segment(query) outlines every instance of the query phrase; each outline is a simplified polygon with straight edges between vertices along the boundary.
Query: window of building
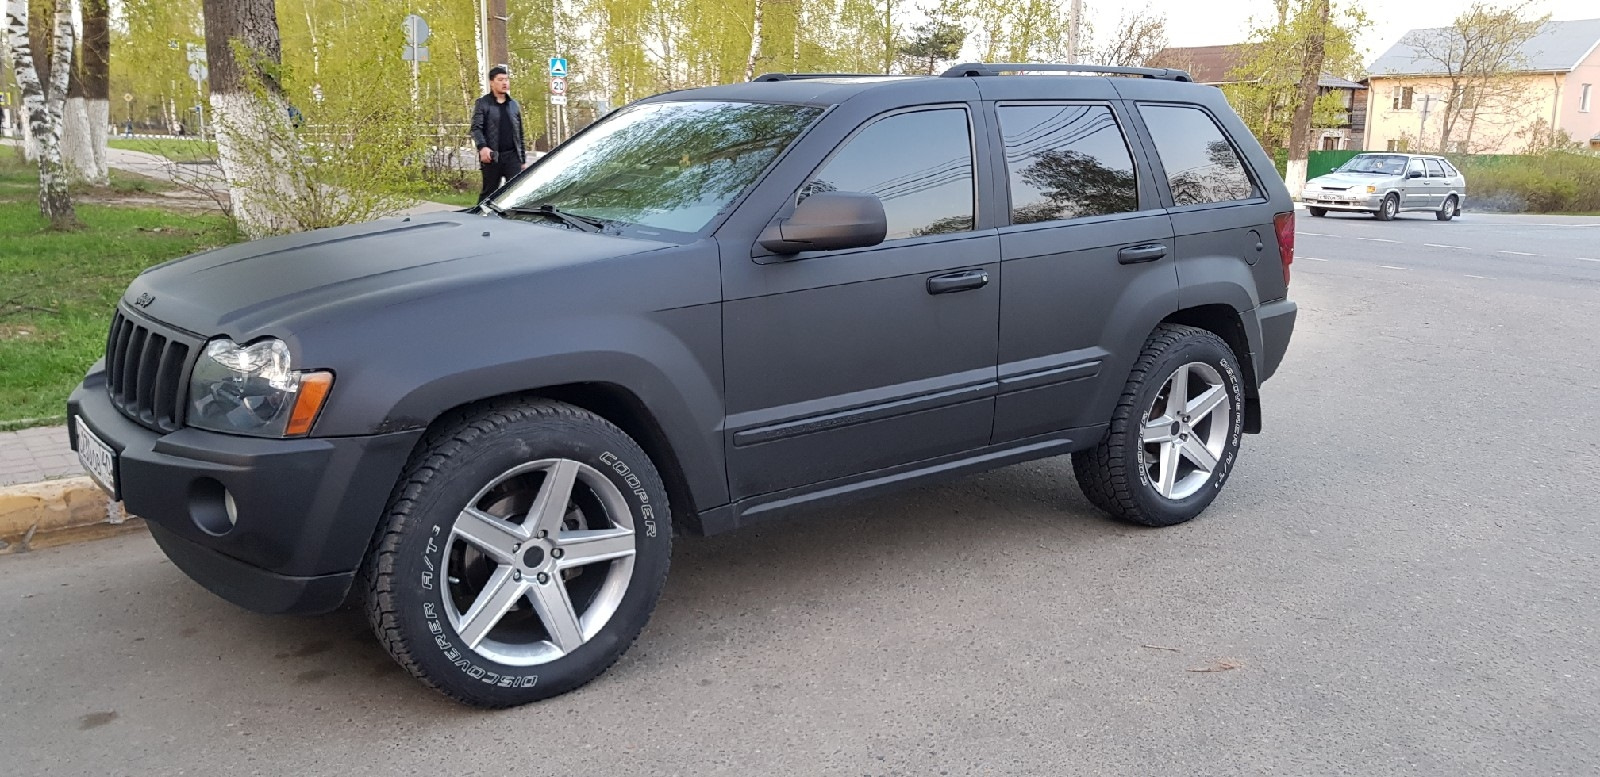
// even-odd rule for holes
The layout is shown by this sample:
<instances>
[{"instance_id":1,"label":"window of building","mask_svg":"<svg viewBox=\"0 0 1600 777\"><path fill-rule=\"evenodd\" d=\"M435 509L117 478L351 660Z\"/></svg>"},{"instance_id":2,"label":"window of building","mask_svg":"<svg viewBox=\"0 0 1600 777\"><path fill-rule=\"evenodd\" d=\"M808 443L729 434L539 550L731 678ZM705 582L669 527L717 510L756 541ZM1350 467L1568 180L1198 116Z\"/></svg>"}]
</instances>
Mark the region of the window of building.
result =
<instances>
[{"instance_id":1,"label":"window of building","mask_svg":"<svg viewBox=\"0 0 1600 777\"><path fill-rule=\"evenodd\" d=\"M802 190L801 199L817 192L838 191L875 194L882 200L888 223L887 240L969 231L974 228L974 179L969 122L965 109L954 108L893 115L873 123L852 137Z\"/></svg>"},{"instance_id":2,"label":"window of building","mask_svg":"<svg viewBox=\"0 0 1600 777\"><path fill-rule=\"evenodd\" d=\"M1127 142L1110 108L1102 105L1010 105L998 109L1010 182L1012 223L1022 224L1114 214L1139 210L1135 169Z\"/></svg>"},{"instance_id":3,"label":"window of building","mask_svg":"<svg viewBox=\"0 0 1600 777\"><path fill-rule=\"evenodd\" d=\"M1386 151L1393 152L1405 152L1409 151L1409 141L1405 139L1391 139L1386 142Z\"/></svg>"},{"instance_id":4,"label":"window of building","mask_svg":"<svg viewBox=\"0 0 1600 777\"><path fill-rule=\"evenodd\" d=\"M1392 100L1392 108L1395 110L1408 110L1412 109L1414 93L1414 88L1409 86L1403 87L1397 86L1392 88L1391 94Z\"/></svg>"},{"instance_id":5,"label":"window of building","mask_svg":"<svg viewBox=\"0 0 1600 777\"><path fill-rule=\"evenodd\" d=\"M1174 203L1177 207L1252 199L1260 196L1242 161L1211 116L1202 110L1194 107L1161 105L1140 105L1139 109L1149 129L1167 176Z\"/></svg>"},{"instance_id":6,"label":"window of building","mask_svg":"<svg viewBox=\"0 0 1600 777\"><path fill-rule=\"evenodd\" d=\"M1579 108L1580 112L1590 112L1591 108L1592 84L1583 84L1581 88L1580 103Z\"/></svg>"}]
</instances>

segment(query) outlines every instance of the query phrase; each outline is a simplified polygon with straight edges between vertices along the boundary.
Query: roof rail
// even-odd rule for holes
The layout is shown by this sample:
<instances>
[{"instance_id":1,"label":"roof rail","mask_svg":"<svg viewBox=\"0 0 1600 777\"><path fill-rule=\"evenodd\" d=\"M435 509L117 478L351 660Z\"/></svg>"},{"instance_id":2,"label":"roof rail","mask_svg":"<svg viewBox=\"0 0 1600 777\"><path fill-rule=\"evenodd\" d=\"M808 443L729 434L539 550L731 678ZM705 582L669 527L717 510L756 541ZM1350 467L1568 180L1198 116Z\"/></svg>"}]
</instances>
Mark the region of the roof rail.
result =
<instances>
[{"instance_id":1,"label":"roof rail","mask_svg":"<svg viewBox=\"0 0 1600 777\"><path fill-rule=\"evenodd\" d=\"M893 77L887 74L845 73L788 73L775 72L764 74L754 78L752 82L772 82L794 80L820 79L831 78L882 78Z\"/></svg>"},{"instance_id":2,"label":"roof rail","mask_svg":"<svg viewBox=\"0 0 1600 777\"><path fill-rule=\"evenodd\" d=\"M1181 82L1193 82L1191 76L1184 70L1157 68L1119 67L1082 64L1002 63L962 63L954 66L942 73L940 77L953 78L1003 75L1003 73L1032 72L1090 73L1097 74L1124 75Z\"/></svg>"}]
</instances>

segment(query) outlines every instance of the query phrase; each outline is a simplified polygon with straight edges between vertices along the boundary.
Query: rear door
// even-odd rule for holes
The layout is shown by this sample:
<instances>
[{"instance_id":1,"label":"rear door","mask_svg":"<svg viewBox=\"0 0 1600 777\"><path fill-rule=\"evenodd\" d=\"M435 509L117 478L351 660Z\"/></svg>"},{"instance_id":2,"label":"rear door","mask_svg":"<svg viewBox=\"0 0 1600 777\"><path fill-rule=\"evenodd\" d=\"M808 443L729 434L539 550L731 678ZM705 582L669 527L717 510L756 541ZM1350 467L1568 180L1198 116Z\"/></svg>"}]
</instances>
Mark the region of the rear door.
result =
<instances>
[{"instance_id":1,"label":"rear door","mask_svg":"<svg viewBox=\"0 0 1600 777\"><path fill-rule=\"evenodd\" d=\"M1407 164L1406 170L1402 178L1402 207L1409 210L1414 209L1432 209L1429 181L1423 159L1413 158Z\"/></svg>"},{"instance_id":2,"label":"rear door","mask_svg":"<svg viewBox=\"0 0 1600 777\"><path fill-rule=\"evenodd\" d=\"M1171 226L1150 170L1135 161L1123 102L1111 101L1003 101L992 105L1003 149L1002 183L1009 200L1010 225L999 230L1003 284L1000 323L1000 395L996 404L995 443L1104 422L1093 406L1094 392L1109 381L1118 387L1147 334L1151 306L1175 306L1177 287Z\"/></svg>"}]
</instances>

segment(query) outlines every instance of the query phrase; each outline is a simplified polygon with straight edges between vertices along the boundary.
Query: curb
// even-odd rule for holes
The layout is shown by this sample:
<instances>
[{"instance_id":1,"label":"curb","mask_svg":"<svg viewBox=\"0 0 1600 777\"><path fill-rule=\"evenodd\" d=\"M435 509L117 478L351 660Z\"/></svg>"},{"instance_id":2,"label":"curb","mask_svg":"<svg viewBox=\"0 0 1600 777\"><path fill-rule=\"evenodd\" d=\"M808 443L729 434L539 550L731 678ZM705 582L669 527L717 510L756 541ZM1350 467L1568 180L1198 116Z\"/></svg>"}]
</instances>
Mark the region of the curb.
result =
<instances>
[{"instance_id":1,"label":"curb","mask_svg":"<svg viewBox=\"0 0 1600 777\"><path fill-rule=\"evenodd\" d=\"M118 503L110 502L108 495L87 477L73 478L0 488L0 555L24 553L34 550L135 532L145 530L142 519L126 516Z\"/></svg>"}]
</instances>

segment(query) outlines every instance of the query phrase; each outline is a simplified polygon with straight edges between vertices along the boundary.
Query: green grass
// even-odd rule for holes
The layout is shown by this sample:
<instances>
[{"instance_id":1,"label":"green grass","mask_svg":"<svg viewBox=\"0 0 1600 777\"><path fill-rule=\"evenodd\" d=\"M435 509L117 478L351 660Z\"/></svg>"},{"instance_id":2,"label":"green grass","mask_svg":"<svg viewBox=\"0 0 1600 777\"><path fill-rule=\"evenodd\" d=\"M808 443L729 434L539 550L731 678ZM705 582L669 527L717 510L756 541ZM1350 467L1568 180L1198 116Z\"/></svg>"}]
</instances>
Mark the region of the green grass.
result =
<instances>
[{"instance_id":1,"label":"green grass","mask_svg":"<svg viewBox=\"0 0 1600 777\"><path fill-rule=\"evenodd\" d=\"M477 192L437 191L433 191L423 194L421 199L453 205L465 208L474 206L478 204Z\"/></svg>"},{"instance_id":2,"label":"green grass","mask_svg":"<svg viewBox=\"0 0 1600 777\"><path fill-rule=\"evenodd\" d=\"M108 141L109 147L158 155L180 163L211 161L217 158L216 144L212 141L208 141L165 138L152 138L144 139L136 138L113 138Z\"/></svg>"},{"instance_id":3,"label":"green grass","mask_svg":"<svg viewBox=\"0 0 1600 777\"><path fill-rule=\"evenodd\" d=\"M38 211L36 173L13 157L0 154L0 428L31 425L26 421L60 422L66 397L90 365L102 356L109 322L118 299L134 276L149 266L235 239L229 223L219 215L170 212L156 209L80 204L76 210L84 228L70 232L53 232ZM116 179L109 191L117 192Z\"/></svg>"}]
</instances>

